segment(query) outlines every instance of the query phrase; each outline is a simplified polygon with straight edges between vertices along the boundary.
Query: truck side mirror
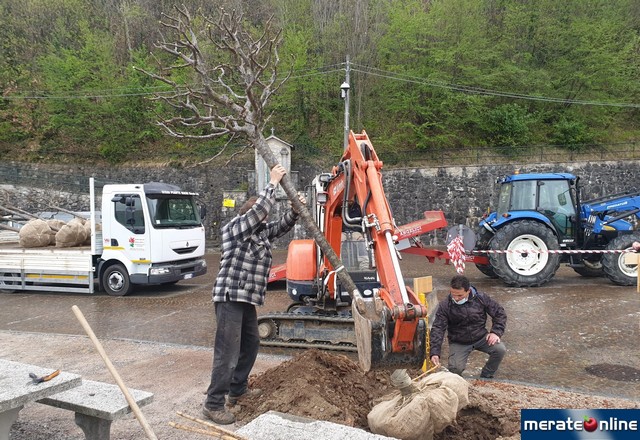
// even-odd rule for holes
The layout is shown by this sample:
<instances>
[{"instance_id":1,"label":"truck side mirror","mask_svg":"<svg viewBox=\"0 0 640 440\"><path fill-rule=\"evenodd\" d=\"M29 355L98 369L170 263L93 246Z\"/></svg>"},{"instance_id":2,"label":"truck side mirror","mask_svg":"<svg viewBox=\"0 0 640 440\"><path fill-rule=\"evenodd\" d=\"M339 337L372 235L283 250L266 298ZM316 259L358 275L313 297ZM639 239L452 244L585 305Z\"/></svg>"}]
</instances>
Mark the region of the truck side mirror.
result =
<instances>
[{"instance_id":1,"label":"truck side mirror","mask_svg":"<svg viewBox=\"0 0 640 440\"><path fill-rule=\"evenodd\" d=\"M114 196L111 200L111 202L115 203L119 203L124 204L125 202L125 197L123 196Z\"/></svg>"},{"instance_id":2,"label":"truck side mirror","mask_svg":"<svg viewBox=\"0 0 640 440\"><path fill-rule=\"evenodd\" d=\"M206 205L200 205L200 216L201 220L205 218L206 216L207 208L206 210Z\"/></svg>"}]
</instances>

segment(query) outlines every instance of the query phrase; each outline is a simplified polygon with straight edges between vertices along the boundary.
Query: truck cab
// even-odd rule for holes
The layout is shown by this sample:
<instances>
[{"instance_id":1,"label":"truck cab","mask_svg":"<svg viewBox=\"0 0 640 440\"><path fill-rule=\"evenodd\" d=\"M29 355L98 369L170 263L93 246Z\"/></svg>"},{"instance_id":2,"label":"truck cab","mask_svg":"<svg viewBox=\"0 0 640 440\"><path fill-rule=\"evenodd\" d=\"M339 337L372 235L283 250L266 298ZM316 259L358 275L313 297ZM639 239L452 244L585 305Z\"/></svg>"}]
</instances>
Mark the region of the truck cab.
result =
<instances>
[{"instance_id":1,"label":"truck cab","mask_svg":"<svg viewBox=\"0 0 640 440\"><path fill-rule=\"evenodd\" d=\"M174 185L153 182L144 184L104 185L102 197L102 237L101 241L102 253L96 252L99 257L97 263L100 287L112 295L127 295L134 284L170 284L204 274L207 270L206 263L203 257L205 252L205 234L196 200L197 193L185 191Z\"/></svg>"}]
</instances>

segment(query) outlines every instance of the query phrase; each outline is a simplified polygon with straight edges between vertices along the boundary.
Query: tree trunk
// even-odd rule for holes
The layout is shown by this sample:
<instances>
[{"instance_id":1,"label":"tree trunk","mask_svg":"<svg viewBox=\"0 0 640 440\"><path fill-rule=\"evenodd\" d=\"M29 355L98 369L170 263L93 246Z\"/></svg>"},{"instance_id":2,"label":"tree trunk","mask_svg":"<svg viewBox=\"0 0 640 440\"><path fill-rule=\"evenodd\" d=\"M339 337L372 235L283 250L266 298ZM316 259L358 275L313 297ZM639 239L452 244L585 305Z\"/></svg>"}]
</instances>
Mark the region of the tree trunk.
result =
<instances>
[{"instance_id":1,"label":"tree trunk","mask_svg":"<svg viewBox=\"0 0 640 440\"><path fill-rule=\"evenodd\" d=\"M306 229L311 233L314 240L318 245L323 253L328 259L334 269L344 266L341 261L316 224L311 214L305 205L300 202L297 191L287 173L280 183L292 205L299 214ZM277 159L269 147L263 135L257 132L254 136L253 143L260 154L270 169L279 163ZM347 271L343 269L337 272L337 276L348 292L352 300L356 300L355 295L357 288Z\"/></svg>"}]
</instances>

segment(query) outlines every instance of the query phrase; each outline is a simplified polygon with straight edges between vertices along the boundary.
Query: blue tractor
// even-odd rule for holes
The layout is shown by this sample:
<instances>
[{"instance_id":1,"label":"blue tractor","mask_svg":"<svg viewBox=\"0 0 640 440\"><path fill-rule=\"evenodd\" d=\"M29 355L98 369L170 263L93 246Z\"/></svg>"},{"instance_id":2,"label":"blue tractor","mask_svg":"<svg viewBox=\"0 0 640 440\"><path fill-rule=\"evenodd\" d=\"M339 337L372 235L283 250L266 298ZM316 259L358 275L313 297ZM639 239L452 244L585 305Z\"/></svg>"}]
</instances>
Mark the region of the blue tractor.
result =
<instances>
[{"instance_id":1,"label":"blue tractor","mask_svg":"<svg viewBox=\"0 0 640 440\"><path fill-rule=\"evenodd\" d=\"M635 285L637 281L637 265L625 264L624 250L631 249L633 241L640 241L640 192L626 192L584 201L580 197L579 177L566 173L548 173L544 174L515 174L499 179L500 189L497 210L489 214L482 220L477 234L475 250L487 251L488 264L476 264L477 268L487 276L499 278L508 285L519 287L531 287L543 285L552 278L561 263L566 263L582 276L591 277L606 276L617 285ZM586 250L598 252L582 252Z\"/></svg>"}]
</instances>

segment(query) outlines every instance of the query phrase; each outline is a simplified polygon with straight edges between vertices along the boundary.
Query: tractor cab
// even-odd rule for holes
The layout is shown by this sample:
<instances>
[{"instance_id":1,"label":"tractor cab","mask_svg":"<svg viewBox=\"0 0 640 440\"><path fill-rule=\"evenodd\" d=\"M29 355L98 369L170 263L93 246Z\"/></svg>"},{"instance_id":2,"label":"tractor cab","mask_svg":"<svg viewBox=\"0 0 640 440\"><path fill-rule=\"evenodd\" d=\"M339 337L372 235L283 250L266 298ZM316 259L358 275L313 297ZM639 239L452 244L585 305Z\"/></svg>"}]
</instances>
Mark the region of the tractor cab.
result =
<instances>
[{"instance_id":1,"label":"tractor cab","mask_svg":"<svg viewBox=\"0 0 640 440\"><path fill-rule=\"evenodd\" d=\"M499 223L506 222L523 217L530 218L535 211L535 216L554 230L560 242L566 244L575 242L576 208L575 191L576 177L570 174L558 173L551 174L517 174L502 178L497 182L501 184L498 202L496 221L492 226L496 227Z\"/></svg>"}]
</instances>

